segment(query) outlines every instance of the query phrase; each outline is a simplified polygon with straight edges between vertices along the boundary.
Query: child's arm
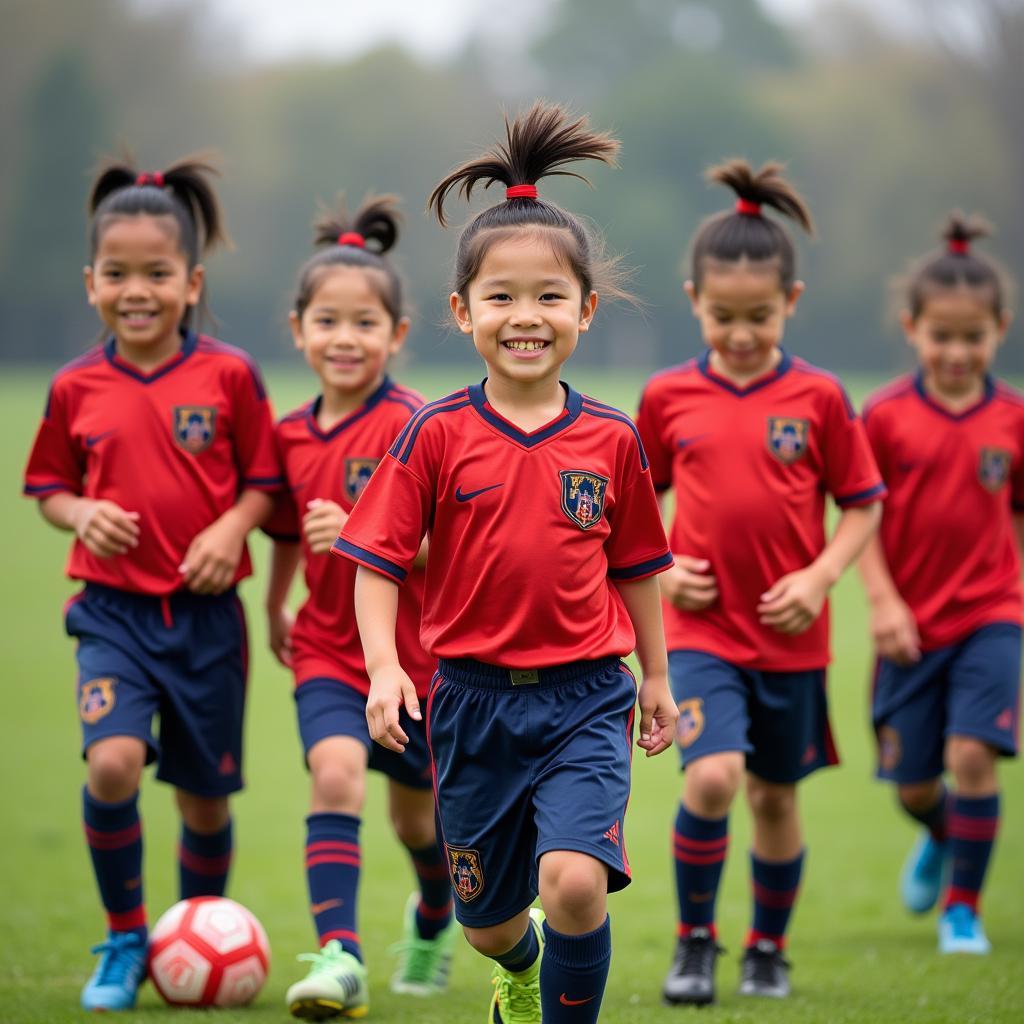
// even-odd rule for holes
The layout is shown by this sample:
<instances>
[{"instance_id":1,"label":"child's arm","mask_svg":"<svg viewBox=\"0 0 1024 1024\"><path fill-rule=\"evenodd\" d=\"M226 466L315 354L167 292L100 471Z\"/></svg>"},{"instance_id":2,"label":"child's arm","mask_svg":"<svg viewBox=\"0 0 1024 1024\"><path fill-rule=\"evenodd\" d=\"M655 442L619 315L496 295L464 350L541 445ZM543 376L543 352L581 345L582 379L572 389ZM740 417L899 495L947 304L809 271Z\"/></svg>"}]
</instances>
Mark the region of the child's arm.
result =
<instances>
[{"instance_id":1,"label":"child's arm","mask_svg":"<svg viewBox=\"0 0 1024 1024\"><path fill-rule=\"evenodd\" d=\"M819 616L828 593L848 566L856 559L880 523L882 511L881 502L876 501L866 505L845 509L828 544L814 562L802 569L781 577L763 596L757 610L761 622L781 633L793 635L806 631Z\"/></svg>"},{"instance_id":2,"label":"child's arm","mask_svg":"<svg viewBox=\"0 0 1024 1024\"><path fill-rule=\"evenodd\" d=\"M395 638L398 608L399 588L397 584L379 574L360 565L357 570L354 596L356 617L371 686L367 701L366 715L371 738L391 750L402 754L409 739L399 724L399 707L404 704L409 715L415 720L422 720L414 684L399 663Z\"/></svg>"},{"instance_id":3,"label":"child's arm","mask_svg":"<svg viewBox=\"0 0 1024 1024\"><path fill-rule=\"evenodd\" d=\"M288 594L295 574L301 561L301 549L299 543L274 540L272 551L270 573L266 597L266 610L268 618L269 646L280 663L286 666L291 667L291 632L296 618L287 605Z\"/></svg>"},{"instance_id":4,"label":"child's arm","mask_svg":"<svg viewBox=\"0 0 1024 1024\"><path fill-rule=\"evenodd\" d=\"M876 535L870 539L858 561L858 567L871 608L870 628L877 654L900 665L906 665L920 661L920 640L915 619L910 609L902 599L891 576L880 538Z\"/></svg>"},{"instance_id":5,"label":"child's arm","mask_svg":"<svg viewBox=\"0 0 1024 1024\"><path fill-rule=\"evenodd\" d=\"M656 577L651 576L634 582L616 581L615 584L622 598L636 633L636 653L641 666L643 679L638 694L641 714L639 746L644 748L648 757L658 754L668 748L673 742L678 709L672 697L668 679L667 655L663 631L659 585Z\"/></svg>"},{"instance_id":6,"label":"child's arm","mask_svg":"<svg viewBox=\"0 0 1024 1024\"><path fill-rule=\"evenodd\" d=\"M185 587L197 594L220 594L232 584L248 533L263 522L271 513L273 506L273 496L263 491L248 489L242 492L236 504L196 536L192 541L179 568Z\"/></svg>"},{"instance_id":7,"label":"child's arm","mask_svg":"<svg viewBox=\"0 0 1024 1024\"><path fill-rule=\"evenodd\" d=\"M138 545L139 529L139 513L125 510L112 501L87 498L63 491L42 499L39 504L41 514L50 523L59 529L73 531L90 552L101 559L123 554Z\"/></svg>"},{"instance_id":8,"label":"child's arm","mask_svg":"<svg viewBox=\"0 0 1024 1024\"><path fill-rule=\"evenodd\" d=\"M694 612L704 610L718 599L717 579L710 571L710 562L706 559L673 553L674 565L657 576L662 596L671 604L681 610ZM666 491L659 495L659 503L664 521L666 508Z\"/></svg>"},{"instance_id":9,"label":"child's arm","mask_svg":"<svg viewBox=\"0 0 1024 1024\"><path fill-rule=\"evenodd\" d=\"M316 498L307 503L307 511L302 520L302 530L313 554L328 554L349 515L336 502L326 499Z\"/></svg>"}]
</instances>

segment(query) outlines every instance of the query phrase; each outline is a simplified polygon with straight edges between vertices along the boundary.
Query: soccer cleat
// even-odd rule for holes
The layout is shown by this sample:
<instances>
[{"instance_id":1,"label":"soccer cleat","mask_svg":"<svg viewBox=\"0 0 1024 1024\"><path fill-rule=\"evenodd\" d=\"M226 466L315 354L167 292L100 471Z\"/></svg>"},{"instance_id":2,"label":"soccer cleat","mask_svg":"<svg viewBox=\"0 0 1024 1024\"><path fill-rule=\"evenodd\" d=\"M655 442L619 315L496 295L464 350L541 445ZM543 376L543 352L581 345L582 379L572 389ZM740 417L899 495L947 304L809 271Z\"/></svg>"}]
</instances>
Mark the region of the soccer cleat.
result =
<instances>
[{"instance_id":1,"label":"soccer cleat","mask_svg":"<svg viewBox=\"0 0 1024 1024\"><path fill-rule=\"evenodd\" d=\"M937 902L942 887L946 857L946 846L932 837L930 833L925 832L918 839L907 857L901 875L900 884L902 901L907 910L916 914L922 914L931 910Z\"/></svg>"},{"instance_id":2,"label":"soccer cleat","mask_svg":"<svg viewBox=\"0 0 1024 1024\"><path fill-rule=\"evenodd\" d=\"M980 918L973 909L965 904L953 904L946 909L939 921L939 951L944 954L961 953L984 955L991 951L991 945L984 931Z\"/></svg>"},{"instance_id":3,"label":"soccer cleat","mask_svg":"<svg viewBox=\"0 0 1024 1024\"><path fill-rule=\"evenodd\" d=\"M416 925L416 911L419 901L419 894L414 892L407 901L404 918L404 938L390 948L398 955L398 965L389 986L393 993L421 996L429 996L443 992L447 987L454 942L458 928L454 915L444 929L431 940L423 939L418 935Z\"/></svg>"},{"instance_id":4,"label":"soccer cleat","mask_svg":"<svg viewBox=\"0 0 1024 1024\"><path fill-rule=\"evenodd\" d=\"M537 933L540 952L534 964L525 971L514 974L495 964L492 981L495 989L487 1016L487 1024L541 1024L540 978L540 967L544 945L543 923L544 915L539 908L530 909L530 920Z\"/></svg>"},{"instance_id":5,"label":"soccer cleat","mask_svg":"<svg viewBox=\"0 0 1024 1024\"><path fill-rule=\"evenodd\" d=\"M358 1018L365 1016L369 1008L367 969L355 956L344 950L340 942L332 938L318 953L298 955L298 961L309 961L312 965L306 978L292 985L286 994L286 1003L292 1016L305 1020L320 1021L339 1017Z\"/></svg>"},{"instance_id":6,"label":"soccer cleat","mask_svg":"<svg viewBox=\"0 0 1024 1024\"><path fill-rule=\"evenodd\" d=\"M724 951L717 943L708 927L694 927L686 938L679 939L674 959L663 986L663 999L668 1004L708 1005L714 1002L715 996L714 975L717 956Z\"/></svg>"},{"instance_id":7,"label":"soccer cleat","mask_svg":"<svg viewBox=\"0 0 1024 1024\"><path fill-rule=\"evenodd\" d=\"M785 998L791 993L788 973L791 965L782 955L775 943L765 939L761 939L745 950L741 967L741 982L739 990L740 995L776 998Z\"/></svg>"},{"instance_id":8,"label":"soccer cleat","mask_svg":"<svg viewBox=\"0 0 1024 1024\"><path fill-rule=\"evenodd\" d=\"M80 994L83 1009L90 1011L114 1011L134 1009L137 991L146 977L146 944L142 936L135 932L110 932L106 941L91 948L91 952L101 954L101 958L95 970Z\"/></svg>"}]
</instances>

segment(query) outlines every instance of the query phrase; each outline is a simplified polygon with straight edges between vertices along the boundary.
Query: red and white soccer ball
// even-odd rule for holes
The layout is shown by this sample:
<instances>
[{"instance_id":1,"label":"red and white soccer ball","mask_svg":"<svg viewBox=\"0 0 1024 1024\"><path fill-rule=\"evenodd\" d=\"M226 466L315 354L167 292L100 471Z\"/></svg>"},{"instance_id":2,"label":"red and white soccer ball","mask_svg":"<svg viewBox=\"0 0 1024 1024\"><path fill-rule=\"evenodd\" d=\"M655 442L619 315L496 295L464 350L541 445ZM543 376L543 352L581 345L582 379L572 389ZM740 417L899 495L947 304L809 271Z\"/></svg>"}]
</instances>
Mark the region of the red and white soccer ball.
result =
<instances>
[{"instance_id":1,"label":"red and white soccer ball","mask_svg":"<svg viewBox=\"0 0 1024 1024\"><path fill-rule=\"evenodd\" d=\"M245 1005L261 990L269 970L270 948L264 929L254 915L243 906L227 898L215 897L196 897L178 902L162 915L151 932L149 951L149 973L154 985L166 1002L173 1005L230 1007Z\"/></svg>"}]
</instances>

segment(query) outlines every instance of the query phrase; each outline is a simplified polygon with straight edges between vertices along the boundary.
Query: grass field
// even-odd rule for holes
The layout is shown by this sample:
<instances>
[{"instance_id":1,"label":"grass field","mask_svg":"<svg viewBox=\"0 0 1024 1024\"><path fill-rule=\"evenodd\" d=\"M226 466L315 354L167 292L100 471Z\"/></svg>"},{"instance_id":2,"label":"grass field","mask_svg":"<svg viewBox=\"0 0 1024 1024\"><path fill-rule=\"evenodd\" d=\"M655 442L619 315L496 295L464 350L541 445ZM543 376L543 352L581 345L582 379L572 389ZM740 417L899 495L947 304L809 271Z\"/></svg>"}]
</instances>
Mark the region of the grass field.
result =
<instances>
[{"instance_id":1,"label":"grass field","mask_svg":"<svg viewBox=\"0 0 1024 1024\"><path fill-rule=\"evenodd\" d=\"M983 906L994 953L987 958L942 959L935 952L935 918L911 919L899 906L895 880L913 831L895 812L890 792L872 779L867 693L870 653L862 594L852 575L841 583L833 604L835 662L830 677L834 724L844 765L811 778L801 790L809 860L790 939L795 995L782 1006L741 1000L735 994L739 948L748 919L748 815L741 806L733 813L731 852L720 902L720 937L730 952L719 965L720 1006L700 1013L702 1022L1019 1022L1024 1004L1024 884L1024 768L1016 762L1003 767L1005 817ZM75 587L62 576L67 539L46 526L20 492L23 463L44 401L46 374L6 369L0 389L9 435L1 450L5 547L0 656L5 674L0 738L1 818L6 839L0 845L0 1024L77 1021L79 991L93 964L87 948L102 937L103 925L79 820L81 781L72 648L61 629L61 606ZM287 674L265 651L260 577L242 587L250 612L253 653L247 733L247 789L235 803L238 850L229 893L258 914L270 935L274 958L268 986L250 1009L211 1016L164 1008L150 985L142 990L136 1021L244 1021L250 1024L287 1020L283 992L301 974L293 956L315 946L306 906L302 852L307 793ZM698 1011L662 1008L659 990L673 944L674 914L669 835L680 782L672 752L649 762L637 758L627 831L635 883L611 900L615 953L601 1020L614 1024L692 1020ZM483 1024L490 988L488 963L460 942L449 996L427 1003L390 996L388 944L398 938L400 914L413 878L384 821L381 785L372 780L365 814L361 928L372 984L372 1020L421 1024ZM152 920L174 900L176 825L170 791L147 778L143 790L147 902ZM570 376L578 387L625 409L633 409L640 380L619 374ZM267 374L277 410L284 411L312 393L311 380L300 372ZM403 380L436 398L464 380L410 373ZM253 543L261 563L267 544L258 537Z\"/></svg>"}]
</instances>

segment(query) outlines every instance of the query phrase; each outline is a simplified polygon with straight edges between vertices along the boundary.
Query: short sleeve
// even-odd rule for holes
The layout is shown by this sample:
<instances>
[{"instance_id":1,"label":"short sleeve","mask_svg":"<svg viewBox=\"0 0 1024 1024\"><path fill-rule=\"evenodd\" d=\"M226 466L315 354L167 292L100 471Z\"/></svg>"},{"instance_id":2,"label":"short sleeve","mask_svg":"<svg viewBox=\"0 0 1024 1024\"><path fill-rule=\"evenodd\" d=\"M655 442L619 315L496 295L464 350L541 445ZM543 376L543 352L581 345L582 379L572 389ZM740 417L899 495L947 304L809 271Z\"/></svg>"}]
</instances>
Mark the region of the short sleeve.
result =
<instances>
[{"instance_id":1,"label":"short sleeve","mask_svg":"<svg viewBox=\"0 0 1024 1024\"><path fill-rule=\"evenodd\" d=\"M651 479L656 492L668 489L672 483L672 450L664 442L662 434L663 425L657 409L657 401L648 386L641 396L636 422L649 463Z\"/></svg>"},{"instance_id":2,"label":"short sleeve","mask_svg":"<svg viewBox=\"0 0 1024 1024\"><path fill-rule=\"evenodd\" d=\"M301 541L301 524L297 505L291 492L288 488L283 488L274 494L274 505L270 515L261 528L266 535L275 541L286 543L297 543Z\"/></svg>"},{"instance_id":3,"label":"short sleeve","mask_svg":"<svg viewBox=\"0 0 1024 1024\"><path fill-rule=\"evenodd\" d=\"M67 492L82 495L85 470L84 454L77 445L71 431L67 389L60 386L60 381L55 381L50 390L45 409L26 467L23 491L27 496L42 499L60 492Z\"/></svg>"},{"instance_id":4,"label":"short sleeve","mask_svg":"<svg viewBox=\"0 0 1024 1024\"><path fill-rule=\"evenodd\" d=\"M242 489L276 491L284 485L284 478L274 438L274 429L271 410L258 368L252 362L240 367L235 379L233 416L235 455Z\"/></svg>"},{"instance_id":5,"label":"short sleeve","mask_svg":"<svg viewBox=\"0 0 1024 1024\"><path fill-rule=\"evenodd\" d=\"M839 507L846 508L865 505L883 499L887 493L864 426L839 383L828 390L824 421L825 433L823 447L825 485Z\"/></svg>"}]
</instances>

